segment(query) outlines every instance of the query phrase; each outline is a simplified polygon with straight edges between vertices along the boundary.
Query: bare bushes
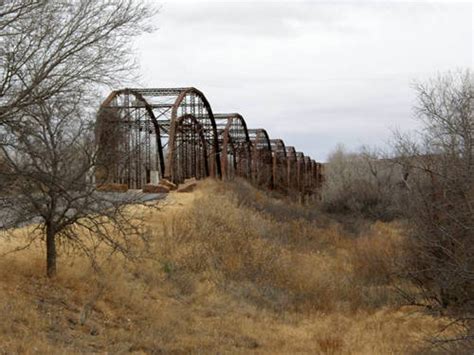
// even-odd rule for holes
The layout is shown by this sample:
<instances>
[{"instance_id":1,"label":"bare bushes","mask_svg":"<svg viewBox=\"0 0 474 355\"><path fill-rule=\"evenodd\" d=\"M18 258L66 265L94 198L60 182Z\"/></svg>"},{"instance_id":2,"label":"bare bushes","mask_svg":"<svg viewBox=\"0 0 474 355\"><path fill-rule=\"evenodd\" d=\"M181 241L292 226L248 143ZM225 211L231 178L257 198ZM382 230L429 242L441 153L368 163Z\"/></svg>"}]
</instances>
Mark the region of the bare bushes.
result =
<instances>
[{"instance_id":1,"label":"bare bushes","mask_svg":"<svg viewBox=\"0 0 474 355\"><path fill-rule=\"evenodd\" d=\"M474 318L474 170L474 119L472 110L473 96L473 80L471 71L449 73L415 87L418 94L418 103L416 110L424 128L417 137L412 138L399 135L397 141L398 162L408 174L407 182L410 198L406 206L406 217L411 221L410 238L410 253L405 275L417 285L420 296L427 305L459 314L465 319Z\"/></svg>"},{"instance_id":2,"label":"bare bushes","mask_svg":"<svg viewBox=\"0 0 474 355\"><path fill-rule=\"evenodd\" d=\"M331 155L326 170L326 181L323 191L323 206L327 211L380 219L399 217L408 221L406 232L409 236L402 242L404 253L402 261L394 268L399 277L410 285L401 290L408 301L457 317L460 324L472 329L474 314L474 157L473 74L468 70L441 75L427 82L414 85L419 99L415 111L422 125L421 130L410 136L398 133L395 137L394 152L391 159L381 159L376 155L365 152L354 154L339 148ZM357 242L355 265L359 269L358 273L385 283L386 272L382 272L382 278L376 276L387 264L380 258L365 254L373 248L392 254L396 251L391 245L382 245L388 241L362 237ZM473 336L464 336L458 340L474 341Z\"/></svg>"},{"instance_id":3,"label":"bare bushes","mask_svg":"<svg viewBox=\"0 0 474 355\"><path fill-rule=\"evenodd\" d=\"M379 154L363 149L358 153L349 153L340 145L330 156L325 171L325 182L323 186L322 197L323 208L329 212L361 215L370 218L387 220L392 219L398 214L396 201L397 195L400 191L400 184L402 180L401 169L395 165L393 161L381 159Z\"/></svg>"}]
</instances>

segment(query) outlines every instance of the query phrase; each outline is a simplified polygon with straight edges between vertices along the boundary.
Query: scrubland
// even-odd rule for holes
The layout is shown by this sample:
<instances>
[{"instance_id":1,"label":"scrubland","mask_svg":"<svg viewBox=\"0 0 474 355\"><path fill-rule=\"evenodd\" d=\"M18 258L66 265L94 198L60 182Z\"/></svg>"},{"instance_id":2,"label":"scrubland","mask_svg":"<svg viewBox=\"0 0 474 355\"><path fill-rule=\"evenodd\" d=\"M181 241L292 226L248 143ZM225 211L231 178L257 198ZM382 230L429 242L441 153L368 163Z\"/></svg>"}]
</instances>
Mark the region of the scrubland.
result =
<instances>
[{"instance_id":1,"label":"scrubland","mask_svg":"<svg viewBox=\"0 0 474 355\"><path fill-rule=\"evenodd\" d=\"M98 250L100 272L94 271L87 258L64 250L59 261L59 276L49 281L44 275L44 249L37 243L26 250L2 256L0 260L0 353L88 353L92 352L179 353L292 353L363 354L418 353L431 350L426 339L443 330L450 320L405 304L396 288L402 287L393 275L403 255L403 226L398 222L384 223L378 222L356 225L337 221L313 207L302 206L273 197L242 182L228 183L204 180L193 193L172 194L156 208L131 207L132 212L144 215L148 243L138 242L134 246L138 258L133 261ZM0 238L0 252L4 252L20 244L24 235L32 232L31 228L16 231L16 238Z\"/></svg>"}]
</instances>

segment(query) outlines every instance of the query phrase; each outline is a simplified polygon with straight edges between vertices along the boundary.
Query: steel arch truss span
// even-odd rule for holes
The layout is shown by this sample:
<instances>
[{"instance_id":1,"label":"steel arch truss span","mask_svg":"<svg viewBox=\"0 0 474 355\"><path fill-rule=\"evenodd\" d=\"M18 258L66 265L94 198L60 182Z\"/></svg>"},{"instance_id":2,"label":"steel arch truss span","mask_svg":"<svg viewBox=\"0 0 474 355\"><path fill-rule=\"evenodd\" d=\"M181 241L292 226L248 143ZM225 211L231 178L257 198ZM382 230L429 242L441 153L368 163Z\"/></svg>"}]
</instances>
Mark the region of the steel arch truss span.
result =
<instances>
[{"instance_id":1,"label":"steel arch truss span","mask_svg":"<svg viewBox=\"0 0 474 355\"><path fill-rule=\"evenodd\" d=\"M163 165L163 153L160 136L160 127L152 109L143 96L138 93L126 89L112 92L100 107L97 119L96 139L98 140L98 165L96 177L102 182L113 182L127 185L131 188L138 188L150 181L150 172L160 170Z\"/></svg>"},{"instance_id":2,"label":"steel arch truss span","mask_svg":"<svg viewBox=\"0 0 474 355\"><path fill-rule=\"evenodd\" d=\"M251 143L252 143L252 181L259 186L273 189L273 165L272 146L268 134L265 129L259 128L261 129L249 129L248 131Z\"/></svg>"},{"instance_id":3,"label":"steel arch truss span","mask_svg":"<svg viewBox=\"0 0 474 355\"><path fill-rule=\"evenodd\" d=\"M297 157L295 148L292 146L288 146L286 147L287 159L287 180L288 188L289 192L298 191L298 186Z\"/></svg>"},{"instance_id":4,"label":"steel arch truss span","mask_svg":"<svg viewBox=\"0 0 474 355\"><path fill-rule=\"evenodd\" d=\"M188 125L189 117L183 122L180 118L190 114L199 125L206 144L207 174L213 176L221 176L217 129L211 107L203 93L194 88L163 88L159 89L125 89L112 92L106 100L102 103L98 118L98 133L99 145L106 152L116 151L121 158L117 164L110 163L117 166L117 171L114 175L110 175L109 180L115 182L126 183L132 188L140 188L146 183L150 182L149 173L144 175L143 171L156 170L161 177L166 177L177 183L182 182L182 174L175 175L179 171L186 171L187 167L178 168L174 165L185 162L182 158L178 158L178 154L176 150L178 146L188 146L182 140L192 136L182 134L180 125ZM124 133L114 141L107 138L108 132L116 130ZM151 132L143 135L145 143L143 150L141 147L142 141L133 138L140 135L136 132ZM193 136L191 144L202 138ZM204 162L198 162L198 166L205 166ZM149 125L153 129L143 131ZM120 128L110 129L116 124ZM129 151L133 151L136 155L129 155ZM148 125L142 128L142 123ZM177 138L181 141L177 145ZM151 153L148 153L148 145Z\"/></svg>"},{"instance_id":5,"label":"steel arch truss span","mask_svg":"<svg viewBox=\"0 0 474 355\"><path fill-rule=\"evenodd\" d=\"M297 193L304 196L317 195L324 179L323 165L284 143L282 139L271 139L265 129L249 129L242 115L234 113L213 114L210 104L202 92L192 87L187 88L125 89L114 91L104 100L97 115L96 136L98 147L98 159L96 176L100 182L126 184L129 188L138 189L149 183L157 183L160 178L167 178L178 184L189 178L203 178L208 176L230 178L239 177L250 180L259 186L293 194Z\"/></svg>"},{"instance_id":6,"label":"steel arch truss span","mask_svg":"<svg viewBox=\"0 0 474 355\"><path fill-rule=\"evenodd\" d=\"M223 178L231 179L237 176L247 179L251 177L251 153L252 147L246 123L243 117L237 113L225 113L223 114L215 114L214 117L216 122L219 139L221 162L221 169Z\"/></svg>"},{"instance_id":7,"label":"steel arch truss span","mask_svg":"<svg viewBox=\"0 0 474 355\"><path fill-rule=\"evenodd\" d=\"M300 152L296 152L297 163L296 164L297 190L301 193L303 193L305 189L305 158L304 153Z\"/></svg>"},{"instance_id":8,"label":"steel arch truss span","mask_svg":"<svg viewBox=\"0 0 474 355\"><path fill-rule=\"evenodd\" d=\"M274 188L281 191L287 191L288 187L288 172L287 153L285 145L282 139L271 139L272 152L272 156L273 178Z\"/></svg>"},{"instance_id":9,"label":"steel arch truss span","mask_svg":"<svg viewBox=\"0 0 474 355\"><path fill-rule=\"evenodd\" d=\"M171 174L176 182L183 182L185 179L194 178L200 179L209 176L209 156L207 152L208 144L202 125L196 117L190 114L185 114L177 119L175 123L174 135L174 139L169 141L172 145L169 150L173 152L173 164L171 167Z\"/></svg>"},{"instance_id":10,"label":"steel arch truss span","mask_svg":"<svg viewBox=\"0 0 474 355\"><path fill-rule=\"evenodd\" d=\"M309 156L305 156L304 162L305 161L304 167L305 165L304 172L304 193L306 194L310 194L312 190L312 173L311 175L312 167L312 162L310 157Z\"/></svg>"}]
</instances>

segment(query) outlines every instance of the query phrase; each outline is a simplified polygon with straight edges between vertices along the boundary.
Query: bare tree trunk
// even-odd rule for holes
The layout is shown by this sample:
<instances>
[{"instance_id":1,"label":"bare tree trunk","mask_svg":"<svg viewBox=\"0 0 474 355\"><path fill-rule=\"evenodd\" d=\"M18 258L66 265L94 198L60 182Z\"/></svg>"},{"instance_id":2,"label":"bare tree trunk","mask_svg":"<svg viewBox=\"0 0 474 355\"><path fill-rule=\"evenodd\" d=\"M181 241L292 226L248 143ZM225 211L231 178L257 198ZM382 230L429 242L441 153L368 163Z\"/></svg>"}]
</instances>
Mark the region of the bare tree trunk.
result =
<instances>
[{"instance_id":1,"label":"bare tree trunk","mask_svg":"<svg viewBox=\"0 0 474 355\"><path fill-rule=\"evenodd\" d=\"M56 234L54 229L49 222L46 225L46 241L47 263L47 275L50 279L56 276L56 260L57 256L56 249L55 236Z\"/></svg>"}]
</instances>

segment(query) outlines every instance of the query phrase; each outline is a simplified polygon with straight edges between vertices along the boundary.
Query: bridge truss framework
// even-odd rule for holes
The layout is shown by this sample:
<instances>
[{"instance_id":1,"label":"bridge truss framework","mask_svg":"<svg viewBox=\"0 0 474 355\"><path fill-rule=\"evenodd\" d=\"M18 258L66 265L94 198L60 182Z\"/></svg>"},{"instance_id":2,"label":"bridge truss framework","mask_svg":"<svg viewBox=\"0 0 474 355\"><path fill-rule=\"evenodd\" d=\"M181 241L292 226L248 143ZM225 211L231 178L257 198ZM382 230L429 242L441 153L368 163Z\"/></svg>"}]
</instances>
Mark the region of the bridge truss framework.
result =
<instances>
[{"instance_id":1,"label":"bridge truss framework","mask_svg":"<svg viewBox=\"0 0 474 355\"><path fill-rule=\"evenodd\" d=\"M323 166L301 152L297 152L293 146L286 146L282 139L272 139L264 128L249 129L243 116L237 113L222 113L214 114L210 105L204 94L196 88L123 89L114 91L104 100L97 115L96 136L98 147L98 167L96 176L103 182L125 184L132 189L140 189L162 177L179 184L190 178L202 179L208 176L227 179L243 178L259 186L289 194L318 195L323 179Z\"/></svg>"}]
</instances>

